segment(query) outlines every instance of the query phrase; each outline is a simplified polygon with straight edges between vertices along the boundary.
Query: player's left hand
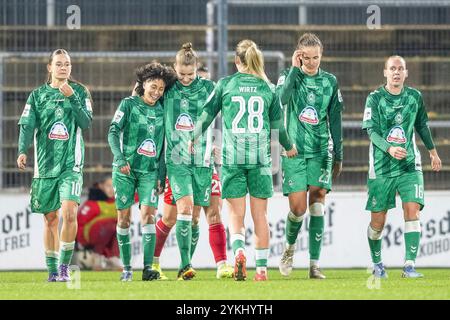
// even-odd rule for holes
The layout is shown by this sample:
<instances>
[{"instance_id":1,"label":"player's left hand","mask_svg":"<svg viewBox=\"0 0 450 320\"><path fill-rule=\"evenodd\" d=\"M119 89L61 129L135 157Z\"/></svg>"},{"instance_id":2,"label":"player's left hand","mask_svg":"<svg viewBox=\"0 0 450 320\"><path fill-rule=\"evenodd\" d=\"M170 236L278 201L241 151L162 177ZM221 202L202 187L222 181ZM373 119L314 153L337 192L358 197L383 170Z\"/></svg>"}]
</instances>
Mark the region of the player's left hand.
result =
<instances>
[{"instance_id":1,"label":"player's left hand","mask_svg":"<svg viewBox=\"0 0 450 320\"><path fill-rule=\"evenodd\" d=\"M434 150L430 150L430 154L431 164L432 170L438 172L440 171L442 167L442 163L441 160L438 155L436 149L432 149Z\"/></svg>"},{"instance_id":2,"label":"player's left hand","mask_svg":"<svg viewBox=\"0 0 450 320\"><path fill-rule=\"evenodd\" d=\"M333 172L333 180L340 176L340 175L342 171L342 161L335 161L333 165L332 174Z\"/></svg>"},{"instance_id":3,"label":"player's left hand","mask_svg":"<svg viewBox=\"0 0 450 320\"><path fill-rule=\"evenodd\" d=\"M69 97L73 95L74 93L74 92L71 86L66 82L59 87L59 91L66 97Z\"/></svg>"}]
</instances>

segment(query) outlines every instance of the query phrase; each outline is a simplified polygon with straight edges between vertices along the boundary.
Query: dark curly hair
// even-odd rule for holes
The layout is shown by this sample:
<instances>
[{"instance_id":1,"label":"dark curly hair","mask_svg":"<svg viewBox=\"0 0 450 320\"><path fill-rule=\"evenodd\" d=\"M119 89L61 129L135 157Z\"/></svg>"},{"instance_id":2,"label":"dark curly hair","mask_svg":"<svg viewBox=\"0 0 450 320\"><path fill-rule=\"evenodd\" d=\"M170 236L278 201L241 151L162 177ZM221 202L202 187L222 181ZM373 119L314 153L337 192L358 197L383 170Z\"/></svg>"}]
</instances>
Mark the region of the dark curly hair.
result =
<instances>
[{"instance_id":1,"label":"dark curly hair","mask_svg":"<svg viewBox=\"0 0 450 320\"><path fill-rule=\"evenodd\" d=\"M165 85L165 90L169 89L173 85L177 79L177 76L175 72L172 68L162 64L156 61L152 61L152 62L143 66L139 67L136 71L137 81L137 85L135 91L139 96L143 96L145 91L142 84L148 80L153 80L160 79L164 81Z\"/></svg>"}]
</instances>

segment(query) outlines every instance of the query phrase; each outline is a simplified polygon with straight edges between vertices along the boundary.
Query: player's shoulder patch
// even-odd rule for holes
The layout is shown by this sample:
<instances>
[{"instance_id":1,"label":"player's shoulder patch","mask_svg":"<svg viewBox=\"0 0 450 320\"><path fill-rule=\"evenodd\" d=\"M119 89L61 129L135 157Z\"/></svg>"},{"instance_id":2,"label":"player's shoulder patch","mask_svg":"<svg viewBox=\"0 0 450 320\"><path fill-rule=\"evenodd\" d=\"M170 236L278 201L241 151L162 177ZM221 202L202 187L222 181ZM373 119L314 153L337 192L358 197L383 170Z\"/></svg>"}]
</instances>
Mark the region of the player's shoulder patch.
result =
<instances>
[{"instance_id":1,"label":"player's shoulder patch","mask_svg":"<svg viewBox=\"0 0 450 320\"><path fill-rule=\"evenodd\" d=\"M119 110L117 110L114 116L113 121L114 122L119 123L122 119L124 115L124 112L123 112Z\"/></svg>"},{"instance_id":2,"label":"player's shoulder patch","mask_svg":"<svg viewBox=\"0 0 450 320\"><path fill-rule=\"evenodd\" d=\"M364 111L364 114L363 121L366 121L371 120L372 112L372 108L370 107L366 107Z\"/></svg>"},{"instance_id":3,"label":"player's shoulder patch","mask_svg":"<svg viewBox=\"0 0 450 320\"><path fill-rule=\"evenodd\" d=\"M277 85L277 86L281 86L284 85L286 77L285 75L281 75L278 80Z\"/></svg>"},{"instance_id":4,"label":"player's shoulder patch","mask_svg":"<svg viewBox=\"0 0 450 320\"><path fill-rule=\"evenodd\" d=\"M340 90L339 88L337 91L338 99L338 100L341 104L343 102L343 98Z\"/></svg>"},{"instance_id":5,"label":"player's shoulder patch","mask_svg":"<svg viewBox=\"0 0 450 320\"><path fill-rule=\"evenodd\" d=\"M30 104L26 104L25 106L22 114L21 117L28 117L30 113L31 106Z\"/></svg>"}]
</instances>

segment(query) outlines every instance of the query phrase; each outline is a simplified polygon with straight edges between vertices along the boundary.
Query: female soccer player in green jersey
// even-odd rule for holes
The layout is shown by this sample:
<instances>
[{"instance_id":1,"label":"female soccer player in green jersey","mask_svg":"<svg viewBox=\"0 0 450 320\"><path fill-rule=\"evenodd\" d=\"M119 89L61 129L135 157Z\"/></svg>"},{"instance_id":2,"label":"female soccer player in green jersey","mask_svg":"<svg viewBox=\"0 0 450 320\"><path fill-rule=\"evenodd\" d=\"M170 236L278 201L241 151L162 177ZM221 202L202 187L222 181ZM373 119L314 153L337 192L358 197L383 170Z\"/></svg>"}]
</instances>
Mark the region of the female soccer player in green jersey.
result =
<instances>
[{"instance_id":1,"label":"female soccer player in green jersey","mask_svg":"<svg viewBox=\"0 0 450 320\"><path fill-rule=\"evenodd\" d=\"M290 209L286 221L286 245L279 266L282 275L287 276L291 273L296 242L307 208L307 194L309 190L309 230L310 278L321 279L325 278L319 268L318 262L320 255L324 225L324 212L325 196L331 189L333 172L333 178L338 176L342 168L342 138L341 115L343 103L335 76L319 68L323 50L322 43L316 35L307 32L299 38L297 48L292 57L292 66L281 74L277 87L282 103L285 107L285 118L287 130L299 148L299 155L291 160L282 156L283 186L283 194L288 196Z\"/></svg>"},{"instance_id":2,"label":"female soccer player in green jersey","mask_svg":"<svg viewBox=\"0 0 450 320\"><path fill-rule=\"evenodd\" d=\"M172 226L176 224L176 235L181 257L181 263L178 275L178 280L189 280L195 276L195 271L191 265L191 259L199 238L199 229L198 224L201 207L203 207L210 227L209 232L210 243L217 263L217 278L232 277L232 269L226 262L226 234L221 219L219 202L217 198L211 199L211 190L213 173L212 146L212 135L211 130L204 134L202 143L198 145L195 156L190 154L187 147L193 136L194 127L202 111L202 106L214 88L214 83L210 80L197 76L198 57L191 43L185 43L176 55L174 67L178 76L178 80L172 88L165 93L164 98L165 127L167 148L166 149L166 159L168 178L177 210L168 209L166 203L163 218L157 222L157 246L155 251L160 254L166 238ZM160 271L160 267L157 262L153 268Z\"/></svg>"},{"instance_id":3,"label":"female soccer player in green jersey","mask_svg":"<svg viewBox=\"0 0 450 320\"><path fill-rule=\"evenodd\" d=\"M236 280L245 280L247 276L246 269L245 242L245 231L244 220L246 204L246 194L250 193L250 202L251 212L254 223L257 272L254 279L258 281L267 281L267 261L269 253L269 229L267 217L267 200L273 193L270 146L271 129L279 131L280 141L285 148L289 157L297 154L296 148L290 142L283 125L282 109L278 99L264 71L263 55L254 42L250 40L243 40L237 45L236 50L235 62L238 72L219 81L203 108L203 112L196 128L194 138L198 138L209 126L218 113L222 112L223 133L222 172L223 189L222 198L226 199L229 206L231 242L235 256L235 264L234 275ZM195 148L191 148L191 152L196 153Z\"/></svg>"},{"instance_id":4,"label":"female soccer player in green jersey","mask_svg":"<svg viewBox=\"0 0 450 320\"><path fill-rule=\"evenodd\" d=\"M141 215L142 238L144 267L142 277L143 282L159 278L159 273L151 269L155 245L155 210L158 205L158 195L162 193L165 174L165 169L163 152L164 140L164 121L163 106L159 100L167 89L176 81L176 75L172 70L156 62L138 68L137 73L137 96L131 96L122 100L112 120L109 131L108 140L114 157L113 168L113 184L115 191L115 199L118 212L117 235L121 258L124 266L120 281L132 281L131 256L130 229L131 207L134 203L135 192L138 192Z\"/></svg>"},{"instance_id":5,"label":"female soccer player in green jersey","mask_svg":"<svg viewBox=\"0 0 450 320\"><path fill-rule=\"evenodd\" d=\"M31 190L31 212L44 213L44 242L46 261L49 274L48 281L70 281L69 267L73 253L77 231L77 213L83 181L82 172L84 161L84 144L81 131L90 127L92 119L92 103L90 94L85 86L71 79L71 59L67 51L63 49L57 49L52 53L47 66L49 75L46 83L33 91L27 101L19 122L20 130L17 162L19 169L24 170L27 162L27 151L34 137L35 141L34 164L34 174ZM58 233L59 211L62 207L62 226L60 236Z\"/></svg>"},{"instance_id":6,"label":"female soccer player in green jersey","mask_svg":"<svg viewBox=\"0 0 450 320\"><path fill-rule=\"evenodd\" d=\"M371 219L367 232L370 250L374 266L373 273L376 278L388 278L381 257L382 231L385 224L387 211L395 206L396 192L401 197L405 223L404 231L405 249L405 261L402 276L409 278L419 278L424 276L415 270L415 260L419 249L421 232L420 213L424 206L424 186L420 152L416 144L414 130L418 133L429 152L431 160L431 167L433 171L440 171L442 164L434 145L428 123L428 119L421 93L416 89L403 85L408 73L405 60L399 56L391 56L385 61L384 75L387 81L385 85L370 93L366 101L363 122L363 129L367 130L370 140L368 186L368 198L365 210L371 210Z\"/></svg>"}]
</instances>

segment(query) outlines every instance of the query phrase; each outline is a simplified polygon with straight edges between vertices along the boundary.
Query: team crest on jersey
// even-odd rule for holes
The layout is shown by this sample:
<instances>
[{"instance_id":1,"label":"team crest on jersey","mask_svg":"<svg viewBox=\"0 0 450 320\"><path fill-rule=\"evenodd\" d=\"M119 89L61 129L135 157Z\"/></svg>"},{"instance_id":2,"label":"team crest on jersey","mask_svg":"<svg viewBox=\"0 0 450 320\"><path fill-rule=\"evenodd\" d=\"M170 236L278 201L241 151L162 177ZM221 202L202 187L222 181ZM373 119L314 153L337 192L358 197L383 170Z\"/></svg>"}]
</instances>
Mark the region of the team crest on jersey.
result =
<instances>
[{"instance_id":1,"label":"team crest on jersey","mask_svg":"<svg viewBox=\"0 0 450 320\"><path fill-rule=\"evenodd\" d=\"M314 125L317 125L319 122L317 111L312 107L310 106L308 106L304 109L303 109L299 116L299 120L306 123Z\"/></svg>"},{"instance_id":2,"label":"team crest on jersey","mask_svg":"<svg viewBox=\"0 0 450 320\"><path fill-rule=\"evenodd\" d=\"M62 122L56 122L52 127L48 135L49 139L54 140L68 140L69 138L69 136L67 128Z\"/></svg>"},{"instance_id":3,"label":"team crest on jersey","mask_svg":"<svg viewBox=\"0 0 450 320\"><path fill-rule=\"evenodd\" d=\"M405 133L402 127L399 126L395 126L395 127L391 129L388 135L387 140L389 142L400 144L406 143L407 139L406 141Z\"/></svg>"},{"instance_id":4,"label":"team crest on jersey","mask_svg":"<svg viewBox=\"0 0 450 320\"><path fill-rule=\"evenodd\" d=\"M183 113L178 116L175 126L175 129L181 131L193 131L194 129L194 124L192 119L189 114Z\"/></svg>"},{"instance_id":5,"label":"team crest on jersey","mask_svg":"<svg viewBox=\"0 0 450 320\"><path fill-rule=\"evenodd\" d=\"M315 94L311 92L309 94L308 92L307 99L308 103L313 104L315 101Z\"/></svg>"},{"instance_id":6,"label":"team crest on jersey","mask_svg":"<svg viewBox=\"0 0 450 320\"><path fill-rule=\"evenodd\" d=\"M152 124L148 126L148 131L149 133L153 133L155 128L156 127Z\"/></svg>"},{"instance_id":7,"label":"team crest on jersey","mask_svg":"<svg viewBox=\"0 0 450 320\"><path fill-rule=\"evenodd\" d=\"M401 124L403 120L403 117L401 113L397 113L396 117L395 115L395 120L396 124Z\"/></svg>"},{"instance_id":8,"label":"team crest on jersey","mask_svg":"<svg viewBox=\"0 0 450 320\"><path fill-rule=\"evenodd\" d=\"M180 107L183 109L187 109L189 106L189 101L186 99L182 99L180 103Z\"/></svg>"},{"instance_id":9,"label":"team crest on jersey","mask_svg":"<svg viewBox=\"0 0 450 320\"><path fill-rule=\"evenodd\" d=\"M137 153L148 157L155 157L156 155L156 146L153 140L151 139L145 139L147 140L143 141L139 148L138 147Z\"/></svg>"},{"instance_id":10,"label":"team crest on jersey","mask_svg":"<svg viewBox=\"0 0 450 320\"><path fill-rule=\"evenodd\" d=\"M284 76L280 76L277 83L277 86L280 86L284 84L285 82L285 78L287 78L283 75Z\"/></svg>"},{"instance_id":11,"label":"team crest on jersey","mask_svg":"<svg viewBox=\"0 0 450 320\"><path fill-rule=\"evenodd\" d=\"M59 107L55 109L55 115L58 119L62 119L64 115L64 110L61 108Z\"/></svg>"}]
</instances>

